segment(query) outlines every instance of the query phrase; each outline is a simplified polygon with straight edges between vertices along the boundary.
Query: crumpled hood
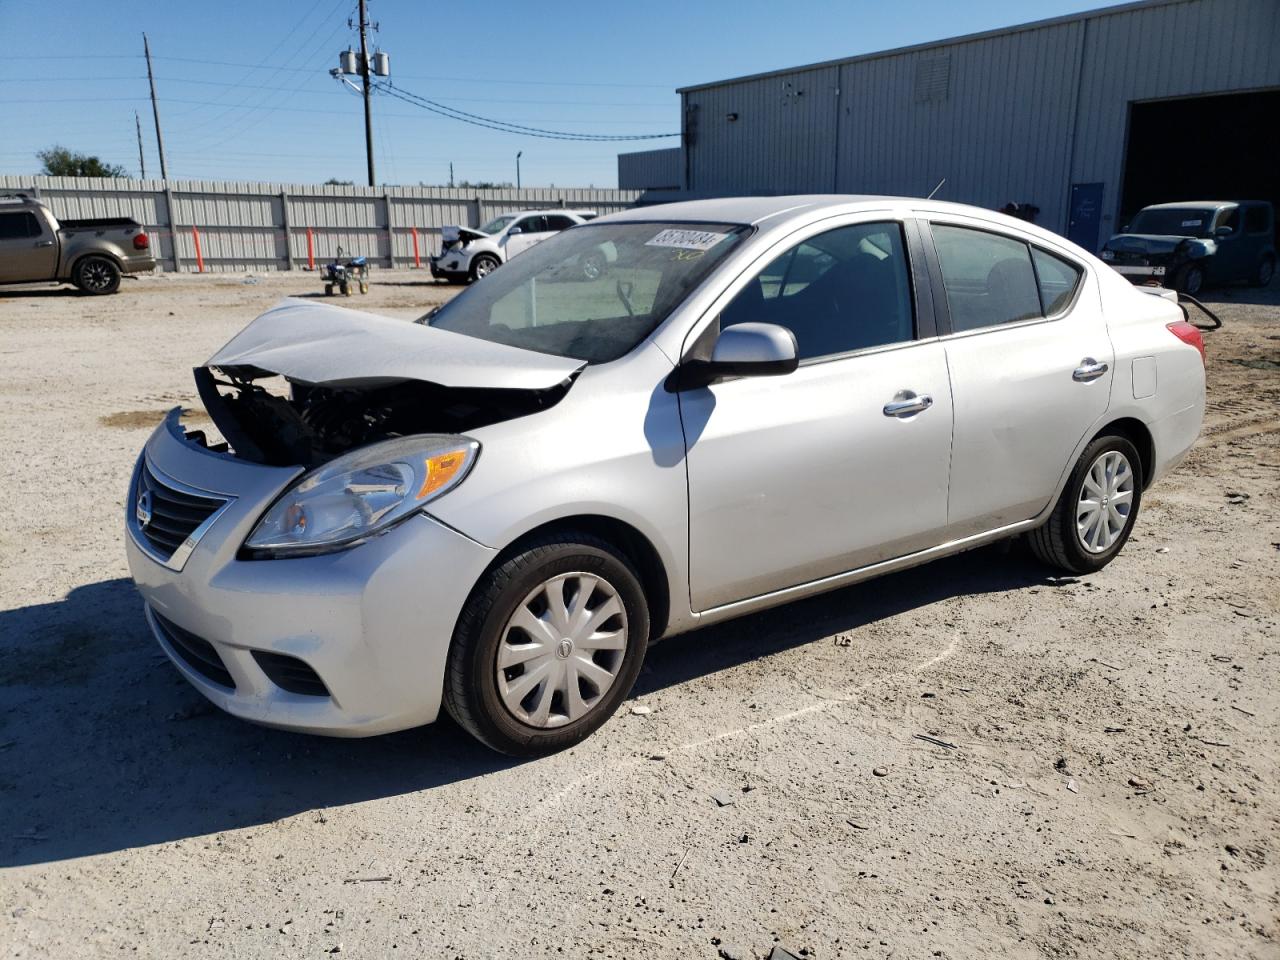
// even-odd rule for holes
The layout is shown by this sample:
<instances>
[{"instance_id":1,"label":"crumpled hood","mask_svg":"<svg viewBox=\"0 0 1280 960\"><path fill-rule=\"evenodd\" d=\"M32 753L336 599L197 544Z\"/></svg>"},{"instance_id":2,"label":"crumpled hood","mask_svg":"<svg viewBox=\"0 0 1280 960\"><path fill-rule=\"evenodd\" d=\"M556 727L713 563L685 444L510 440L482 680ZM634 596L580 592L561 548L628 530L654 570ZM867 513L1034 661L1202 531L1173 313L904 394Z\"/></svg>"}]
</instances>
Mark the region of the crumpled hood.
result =
<instances>
[{"instance_id":1,"label":"crumpled hood","mask_svg":"<svg viewBox=\"0 0 1280 960\"><path fill-rule=\"evenodd\" d=\"M1213 241L1207 239L1184 236L1129 234L1121 234L1111 237L1104 247L1118 252L1156 254L1171 254L1178 246L1187 241L1197 245L1213 247Z\"/></svg>"},{"instance_id":2,"label":"crumpled hood","mask_svg":"<svg viewBox=\"0 0 1280 960\"><path fill-rule=\"evenodd\" d=\"M446 225L441 228L442 241L446 244L457 242L466 243L472 240L486 238L490 235L478 230L457 225Z\"/></svg>"},{"instance_id":3,"label":"crumpled hood","mask_svg":"<svg viewBox=\"0 0 1280 960\"><path fill-rule=\"evenodd\" d=\"M556 386L585 366L584 362L495 343L436 328L354 310L289 298L251 322L206 362L209 367L251 366L309 384L355 387L414 380L450 387L542 390Z\"/></svg>"}]
</instances>

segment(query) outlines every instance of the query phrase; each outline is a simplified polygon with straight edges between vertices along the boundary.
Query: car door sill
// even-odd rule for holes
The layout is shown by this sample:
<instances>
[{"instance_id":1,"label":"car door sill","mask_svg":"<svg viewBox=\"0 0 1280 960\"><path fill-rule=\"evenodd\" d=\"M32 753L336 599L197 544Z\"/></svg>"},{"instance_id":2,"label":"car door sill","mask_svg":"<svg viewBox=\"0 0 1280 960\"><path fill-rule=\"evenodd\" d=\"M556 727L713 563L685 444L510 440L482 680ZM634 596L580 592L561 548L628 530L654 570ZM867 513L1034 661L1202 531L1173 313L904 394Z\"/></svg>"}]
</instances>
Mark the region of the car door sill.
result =
<instances>
[{"instance_id":1,"label":"car door sill","mask_svg":"<svg viewBox=\"0 0 1280 960\"><path fill-rule=\"evenodd\" d=\"M854 584L871 578L905 569L953 554L963 552L1035 527L1043 520L1038 516L913 553L768 593L706 609L695 614L697 627Z\"/></svg>"}]
</instances>

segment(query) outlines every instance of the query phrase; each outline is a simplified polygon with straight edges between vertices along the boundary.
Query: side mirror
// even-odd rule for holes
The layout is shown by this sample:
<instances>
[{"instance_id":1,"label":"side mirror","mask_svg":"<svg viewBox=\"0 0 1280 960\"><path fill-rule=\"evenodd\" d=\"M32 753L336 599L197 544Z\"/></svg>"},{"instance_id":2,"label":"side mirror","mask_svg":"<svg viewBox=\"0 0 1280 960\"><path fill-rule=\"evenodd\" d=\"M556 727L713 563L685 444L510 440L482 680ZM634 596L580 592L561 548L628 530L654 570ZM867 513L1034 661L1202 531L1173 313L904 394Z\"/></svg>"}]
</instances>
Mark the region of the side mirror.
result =
<instances>
[{"instance_id":1,"label":"side mirror","mask_svg":"<svg viewBox=\"0 0 1280 960\"><path fill-rule=\"evenodd\" d=\"M1223 225L1217 228L1214 232L1216 237L1226 237L1231 235L1235 232L1231 227Z\"/></svg>"},{"instance_id":2,"label":"side mirror","mask_svg":"<svg viewBox=\"0 0 1280 960\"><path fill-rule=\"evenodd\" d=\"M1124 233L1128 233L1130 229L1130 226L1127 222L1119 227L1119 232L1123 234Z\"/></svg>"},{"instance_id":3,"label":"side mirror","mask_svg":"<svg viewBox=\"0 0 1280 960\"><path fill-rule=\"evenodd\" d=\"M520 226L512 226L508 231L508 237L518 235L524 232Z\"/></svg>"},{"instance_id":4,"label":"side mirror","mask_svg":"<svg viewBox=\"0 0 1280 960\"><path fill-rule=\"evenodd\" d=\"M724 377L776 376L792 373L798 366L797 344L792 331L779 325L755 322L748 322L725 327L718 337L709 360L690 359L684 362L674 373L672 383L673 389L688 389L706 386Z\"/></svg>"}]
</instances>

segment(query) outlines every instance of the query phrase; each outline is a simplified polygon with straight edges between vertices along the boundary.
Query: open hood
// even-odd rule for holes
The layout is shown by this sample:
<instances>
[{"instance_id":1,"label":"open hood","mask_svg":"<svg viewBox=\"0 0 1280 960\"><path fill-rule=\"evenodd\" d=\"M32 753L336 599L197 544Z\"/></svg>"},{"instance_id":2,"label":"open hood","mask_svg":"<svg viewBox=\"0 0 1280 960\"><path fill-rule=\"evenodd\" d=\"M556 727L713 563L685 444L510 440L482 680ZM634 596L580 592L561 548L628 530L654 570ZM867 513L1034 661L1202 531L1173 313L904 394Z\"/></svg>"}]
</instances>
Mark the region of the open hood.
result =
<instances>
[{"instance_id":1,"label":"open hood","mask_svg":"<svg viewBox=\"0 0 1280 960\"><path fill-rule=\"evenodd\" d=\"M366 387L414 380L446 387L516 390L540 390L556 387L585 365L583 361L554 356L378 315L290 298L258 317L205 362L207 367L252 367L307 384L335 387Z\"/></svg>"},{"instance_id":2,"label":"open hood","mask_svg":"<svg viewBox=\"0 0 1280 960\"><path fill-rule=\"evenodd\" d=\"M441 228L442 241L447 245L457 242L466 243L475 239L481 239L491 236L482 231L457 225L446 225Z\"/></svg>"},{"instance_id":3,"label":"open hood","mask_svg":"<svg viewBox=\"0 0 1280 960\"><path fill-rule=\"evenodd\" d=\"M1125 252L1155 254L1172 252L1178 245L1189 239L1195 239L1185 236L1132 234L1118 234L1111 237L1105 246L1109 249Z\"/></svg>"}]
</instances>

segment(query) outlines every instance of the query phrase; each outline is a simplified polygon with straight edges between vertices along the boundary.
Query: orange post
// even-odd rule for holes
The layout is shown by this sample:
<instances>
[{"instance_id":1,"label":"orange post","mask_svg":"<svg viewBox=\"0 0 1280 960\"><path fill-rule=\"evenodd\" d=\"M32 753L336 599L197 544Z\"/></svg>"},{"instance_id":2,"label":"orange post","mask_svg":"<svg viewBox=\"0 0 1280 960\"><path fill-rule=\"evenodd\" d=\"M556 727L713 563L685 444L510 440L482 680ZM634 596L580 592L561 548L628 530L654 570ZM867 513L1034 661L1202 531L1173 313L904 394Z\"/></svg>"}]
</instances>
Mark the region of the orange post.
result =
<instances>
[{"instance_id":1,"label":"orange post","mask_svg":"<svg viewBox=\"0 0 1280 960\"><path fill-rule=\"evenodd\" d=\"M414 260L414 264L415 268L421 268L421 263L419 245L418 232L415 226L412 230L412 237Z\"/></svg>"},{"instance_id":2,"label":"orange post","mask_svg":"<svg viewBox=\"0 0 1280 960\"><path fill-rule=\"evenodd\" d=\"M192 230L198 273L204 273L204 263L202 255L199 233L197 228L193 224Z\"/></svg>"},{"instance_id":3,"label":"orange post","mask_svg":"<svg viewBox=\"0 0 1280 960\"><path fill-rule=\"evenodd\" d=\"M309 226L307 229L307 243L308 265L308 270L315 271L315 265L313 231Z\"/></svg>"}]
</instances>

